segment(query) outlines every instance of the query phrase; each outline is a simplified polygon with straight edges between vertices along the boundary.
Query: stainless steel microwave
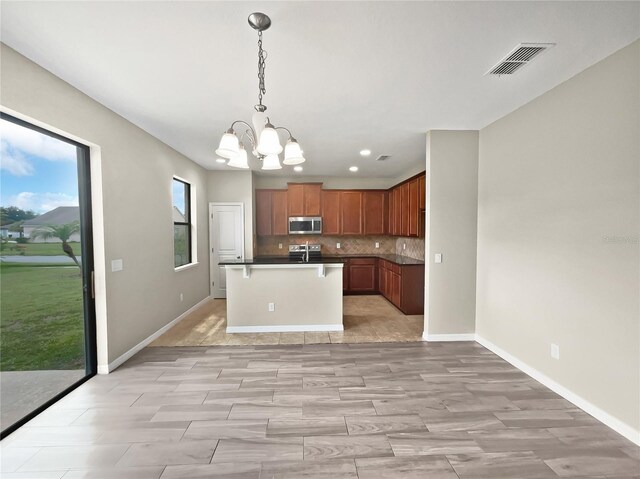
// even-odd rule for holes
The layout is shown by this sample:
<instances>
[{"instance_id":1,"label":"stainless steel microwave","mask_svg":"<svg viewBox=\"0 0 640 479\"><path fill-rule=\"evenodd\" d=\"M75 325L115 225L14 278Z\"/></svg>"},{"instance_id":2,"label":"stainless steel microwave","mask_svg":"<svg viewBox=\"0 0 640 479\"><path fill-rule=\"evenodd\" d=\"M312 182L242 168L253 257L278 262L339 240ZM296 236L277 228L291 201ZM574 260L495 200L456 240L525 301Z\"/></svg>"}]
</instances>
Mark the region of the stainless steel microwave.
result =
<instances>
[{"instance_id":1,"label":"stainless steel microwave","mask_svg":"<svg viewBox=\"0 0 640 479\"><path fill-rule=\"evenodd\" d=\"M288 228L289 234L322 234L322 217L289 217Z\"/></svg>"}]
</instances>

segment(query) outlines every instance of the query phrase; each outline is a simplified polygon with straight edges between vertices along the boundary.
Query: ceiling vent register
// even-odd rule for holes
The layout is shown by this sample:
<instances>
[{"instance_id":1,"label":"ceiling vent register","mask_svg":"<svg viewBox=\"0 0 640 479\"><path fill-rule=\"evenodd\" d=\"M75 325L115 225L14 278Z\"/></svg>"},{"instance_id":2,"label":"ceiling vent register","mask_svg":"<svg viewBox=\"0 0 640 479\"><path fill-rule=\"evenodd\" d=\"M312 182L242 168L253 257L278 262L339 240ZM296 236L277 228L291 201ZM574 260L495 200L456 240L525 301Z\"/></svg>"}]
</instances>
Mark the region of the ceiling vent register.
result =
<instances>
[{"instance_id":1,"label":"ceiling vent register","mask_svg":"<svg viewBox=\"0 0 640 479\"><path fill-rule=\"evenodd\" d=\"M516 47L504 58L490 69L485 75L496 75L500 76L505 75L510 75L514 73L533 59L546 50L555 45L554 43L521 43Z\"/></svg>"},{"instance_id":2,"label":"ceiling vent register","mask_svg":"<svg viewBox=\"0 0 640 479\"><path fill-rule=\"evenodd\" d=\"M376 161L385 161L389 159L391 155L381 155L376 158Z\"/></svg>"}]
</instances>

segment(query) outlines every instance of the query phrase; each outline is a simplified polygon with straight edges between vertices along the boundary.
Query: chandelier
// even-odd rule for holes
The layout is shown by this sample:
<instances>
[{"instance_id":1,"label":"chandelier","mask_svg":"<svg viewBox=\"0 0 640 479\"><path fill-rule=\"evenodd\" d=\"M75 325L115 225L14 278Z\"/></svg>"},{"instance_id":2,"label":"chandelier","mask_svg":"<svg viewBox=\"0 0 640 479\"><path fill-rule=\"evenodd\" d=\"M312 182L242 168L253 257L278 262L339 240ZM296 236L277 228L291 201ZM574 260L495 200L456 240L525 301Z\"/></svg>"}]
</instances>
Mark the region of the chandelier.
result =
<instances>
[{"instance_id":1,"label":"chandelier","mask_svg":"<svg viewBox=\"0 0 640 479\"><path fill-rule=\"evenodd\" d=\"M267 15L258 12L251 14L248 18L249 25L258 31L258 103L253 114L251 124L241 120L234 121L231 126L223 135L215 152L219 156L229 160L227 165L232 167L245 169L249 168L247 152L245 148L246 140L250 142L252 154L262 161L262 170L276 170L282 168L279 155L283 150L278 134L278 130L284 130L288 135L288 139L284 148L284 158L282 163L286 165L297 165L305 162L302 151L297 141L287 128L274 126L266 114L267 107L262 103L263 97L266 93L265 84L265 61L268 53L262 48L262 33L270 27L271 21ZM247 129L237 135L234 128L237 124Z\"/></svg>"}]
</instances>

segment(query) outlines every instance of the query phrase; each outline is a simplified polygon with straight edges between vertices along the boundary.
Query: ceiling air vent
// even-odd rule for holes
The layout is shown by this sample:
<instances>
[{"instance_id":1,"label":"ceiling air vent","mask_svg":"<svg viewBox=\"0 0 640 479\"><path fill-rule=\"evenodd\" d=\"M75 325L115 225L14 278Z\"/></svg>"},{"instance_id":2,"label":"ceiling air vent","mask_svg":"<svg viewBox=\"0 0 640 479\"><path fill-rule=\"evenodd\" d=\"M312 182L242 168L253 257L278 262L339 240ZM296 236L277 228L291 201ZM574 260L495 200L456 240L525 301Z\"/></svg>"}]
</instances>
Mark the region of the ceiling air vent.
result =
<instances>
[{"instance_id":1,"label":"ceiling air vent","mask_svg":"<svg viewBox=\"0 0 640 479\"><path fill-rule=\"evenodd\" d=\"M485 75L510 75L514 73L519 69L528 63L542 52L555 45L554 43L521 43L515 48L504 58L497 64L490 69Z\"/></svg>"},{"instance_id":2,"label":"ceiling air vent","mask_svg":"<svg viewBox=\"0 0 640 479\"><path fill-rule=\"evenodd\" d=\"M376 161L385 161L389 159L391 155L381 155L376 158Z\"/></svg>"}]
</instances>

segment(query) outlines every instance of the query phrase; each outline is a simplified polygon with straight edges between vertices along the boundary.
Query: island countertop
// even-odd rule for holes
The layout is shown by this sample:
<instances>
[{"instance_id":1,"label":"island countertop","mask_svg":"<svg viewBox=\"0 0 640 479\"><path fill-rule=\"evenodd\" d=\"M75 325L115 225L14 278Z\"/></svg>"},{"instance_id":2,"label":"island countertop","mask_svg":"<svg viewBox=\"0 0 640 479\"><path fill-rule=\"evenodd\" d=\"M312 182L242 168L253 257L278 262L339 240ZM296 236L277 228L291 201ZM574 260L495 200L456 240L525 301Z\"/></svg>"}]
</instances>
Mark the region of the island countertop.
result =
<instances>
[{"instance_id":1,"label":"island countertop","mask_svg":"<svg viewBox=\"0 0 640 479\"><path fill-rule=\"evenodd\" d=\"M374 258L383 259L399 265L425 265L424 260L415 259L406 256L390 254L365 254L353 255L346 254L344 255L324 255L320 258L311 258L308 264L337 264L344 263L346 259L355 258ZM304 264L308 263L300 260L291 260L288 256L280 255L278 256L275 255L271 256L259 256L251 260L233 260L221 261L218 265L276 265Z\"/></svg>"},{"instance_id":2,"label":"island countertop","mask_svg":"<svg viewBox=\"0 0 640 479\"><path fill-rule=\"evenodd\" d=\"M260 256L253 259L220 261L218 264L222 266L229 265L227 266L236 265L285 265L308 264L343 264L344 260L339 257L333 256L324 256L320 258L311 258L308 262L296 259L291 259L287 256Z\"/></svg>"}]
</instances>

